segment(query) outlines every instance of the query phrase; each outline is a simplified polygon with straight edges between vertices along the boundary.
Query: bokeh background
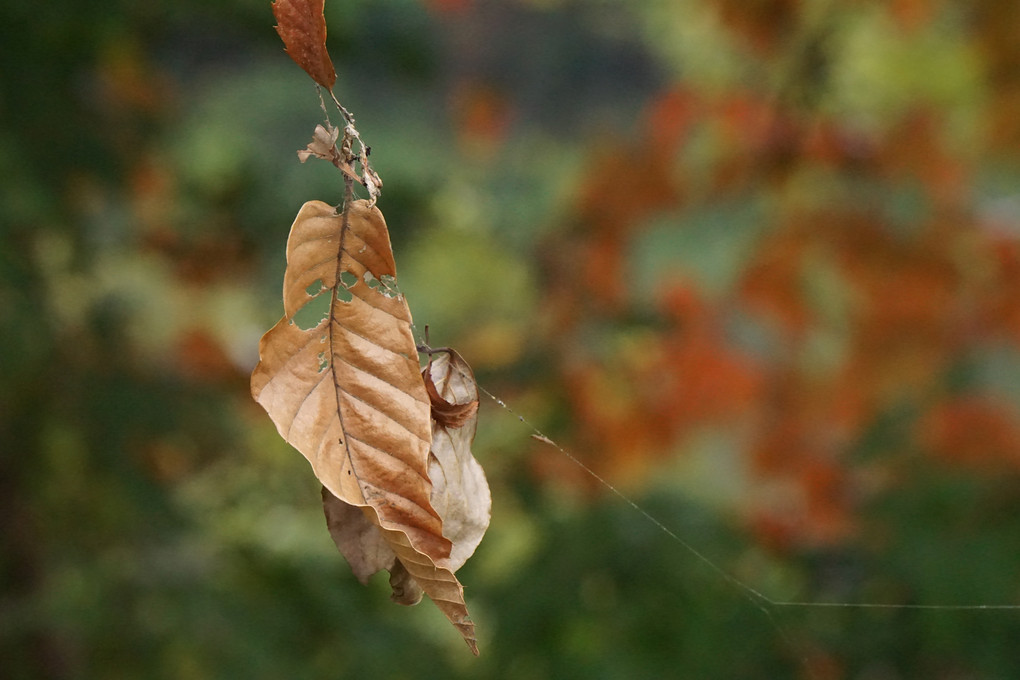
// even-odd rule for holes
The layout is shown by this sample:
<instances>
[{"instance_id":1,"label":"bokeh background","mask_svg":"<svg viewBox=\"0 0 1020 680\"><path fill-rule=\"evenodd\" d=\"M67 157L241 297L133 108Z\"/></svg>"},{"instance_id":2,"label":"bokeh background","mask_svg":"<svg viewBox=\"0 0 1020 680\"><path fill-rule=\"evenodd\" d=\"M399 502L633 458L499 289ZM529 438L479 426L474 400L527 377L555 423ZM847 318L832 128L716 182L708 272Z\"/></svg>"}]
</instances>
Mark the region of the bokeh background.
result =
<instances>
[{"instance_id":1,"label":"bokeh background","mask_svg":"<svg viewBox=\"0 0 1020 680\"><path fill-rule=\"evenodd\" d=\"M385 186L381 202L418 330L461 351L489 390L734 578L778 601L1020 605L1020 5L1014 0L327 0L328 43L339 73L338 96L356 115ZM302 201L343 197L340 174L326 163L296 161L321 115L313 83L281 51L268 0L57 0L0 7L0 677L27 678L586 678L1020 678L1020 612L763 607L492 401L483 402L475 449L494 491L493 527L462 575L483 651L477 660L430 602L408 610L390 603L384 576L362 588L332 546L321 514L317 481L247 393L260 335L279 318L286 232Z\"/></svg>"}]
</instances>

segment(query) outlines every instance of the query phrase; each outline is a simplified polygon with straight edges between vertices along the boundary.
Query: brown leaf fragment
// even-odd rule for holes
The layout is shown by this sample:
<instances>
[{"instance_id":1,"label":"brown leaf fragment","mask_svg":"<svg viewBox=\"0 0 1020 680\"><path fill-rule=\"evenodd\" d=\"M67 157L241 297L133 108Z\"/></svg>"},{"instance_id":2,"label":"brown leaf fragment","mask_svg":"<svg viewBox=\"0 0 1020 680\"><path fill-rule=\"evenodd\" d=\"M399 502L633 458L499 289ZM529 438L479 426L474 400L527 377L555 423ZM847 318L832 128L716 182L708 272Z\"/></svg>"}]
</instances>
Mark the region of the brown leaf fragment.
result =
<instances>
[{"instance_id":1,"label":"brown leaf fragment","mask_svg":"<svg viewBox=\"0 0 1020 680\"><path fill-rule=\"evenodd\" d=\"M474 552L488 527L491 515L491 497L483 469L473 456L471 448L477 425L478 392L472 371L464 359L453 350L440 350L435 352L425 370L426 384L432 403L433 423L429 475L433 485L431 502L443 519L443 533L452 543L451 554L445 564L455 573ZM443 403L442 412L456 414L445 422L436 416L436 401Z\"/></svg>"},{"instance_id":2,"label":"brown leaf fragment","mask_svg":"<svg viewBox=\"0 0 1020 680\"><path fill-rule=\"evenodd\" d=\"M477 654L473 626L464 603L463 588L448 565L453 545L443 534L442 516L432 504L433 483L429 480L432 438L431 407L418 364L409 309L402 295L370 286L368 281L396 281L396 272L386 224L380 211L364 200L349 202L343 214L319 200L306 203L299 212L288 239L283 318L263 336L259 348L260 360L251 377L252 396L267 411L281 435L309 460L318 479L338 501L357 507L380 534L402 566L461 633L471 650ZM363 527L354 526L352 541L368 551L354 571L360 576L386 560L377 543L360 539ZM313 326L295 321L300 310L323 301L326 311ZM339 519L343 523L347 510L333 508ZM338 547L349 541L341 536Z\"/></svg>"},{"instance_id":3,"label":"brown leaf fragment","mask_svg":"<svg viewBox=\"0 0 1020 680\"><path fill-rule=\"evenodd\" d=\"M341 130L327 123L328 128L320 124L314 130L312 140L306 148L297 152L299 160L303 163L313 156L335 163L341 159L341 155L336 145Z\"/></svg>"},{"instance_id":4,"label":"brown leaf fragment","mask_svg":"<svg viewBox=\"0 0 1020 680\"><path fill-rule=\"evenodd\" d=\"M363 178L358 180L366 187L373 201L377 199L381 193L381 189L383 184L379 175L369 164L367 160L367 154L364 154L361 160L362 165L364 169Z\"/></svg>"},{"instance_id":5,"label":"brown leaf fragment","mask_svg":"<svg viewBox=\"0 0 1020 680\"><path fill-rule=\"evenodd\" d=\"M399 604L410 606L418 604L421 600L423 596L423 590L406 569L400 561L396 561L393 567L390 571L389 583L392 589L391 600Z\"/></svg>"},{"instance_id":6,"label":"brown leaf fragment","mask_svg":"<svg viewBox=\"0 0 1020 680\"><path fill-rule=\"evenodd\" d=\"M337 80L335 70L326 48L326 26L324 16L324 0L275 0L272 5L272 10L277 22L276 29L284 43L287 54L318 84L327 89L331 89Z\"/></svg>"}]
</instances>

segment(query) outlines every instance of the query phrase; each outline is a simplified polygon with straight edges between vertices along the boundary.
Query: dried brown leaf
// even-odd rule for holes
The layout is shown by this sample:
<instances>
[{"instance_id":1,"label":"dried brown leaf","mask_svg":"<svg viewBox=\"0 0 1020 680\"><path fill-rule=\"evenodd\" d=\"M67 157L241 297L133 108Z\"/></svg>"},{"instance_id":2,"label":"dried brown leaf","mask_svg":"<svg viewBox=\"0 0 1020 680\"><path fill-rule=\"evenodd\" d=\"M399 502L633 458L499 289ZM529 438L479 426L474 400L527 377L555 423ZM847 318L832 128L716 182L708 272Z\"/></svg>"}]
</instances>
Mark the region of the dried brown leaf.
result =
<instances>
[{"instance_id":1,"label":"dried brown leaf","mask_svg":"<svg viewBox=\"0 0 1020 680\"><path fill-rule=\"evenodd\" d=\"M340 129L328 124L328 128L320 124L314 129L312 141L304 149L297 152L300 162L304 163L312 156L335 163L341 160L341 155L336 146L340 133Z\"/></svg>"},{"instance_id":2,"label":"dried brown leaf","mask_svg":"<svg viewBox=\"0 0 1020 680\"><path fill-rule=\"evenodd\" d=\"M313 133L313 140L303 149L296 152L301 163L306 162L309 158L314 157L329 161L339 169L347 176L360 183L364 184L354 168L344 160L343 156L336 144L339 138L340 130L327 122L327 126L317 125ZM378 195L377 189L374 195ZM369 186L370 191L374 188Z\"/></svg>"},{"instance_id":3,"label":"dried brown leaf","mask_svg":"<svg viewBox=\"0 0 1020 680\"><path fill-rule=\"evenodd\" d=\"M346 212L339 216L333 207L316 200L305 204L294 221L288 242L284 294L285 315L260 342L260 361L252 375L252 397L266 409L281 435L309 460L318 479L340 501L359 508L376 527L404 569L454 624L477 655L473 625L467 613L462 587L448 565L453 544L443 534L442 520L430 500L433 488L428 476L431 442L430 404L419 369L406 300L383 282L395 281L396 270L383 214L365 200L349 202ZM307 305L318 300L327 295L322 319L304 328L296 316Z\"/></svg>"},{"instance_id":4,"label":"dried brown leaf","mask_svg":"<svg viewBox=\"0 0 1020 680\"><path fill-rule=\"evenodd\" d=\"M327 89L331 89L337 80L335 70L326 48L326 26L324 16L324 0L275 0L272 5L272 10L277 22L276 29L284 43L287 54L319 84Z\"/></svg>"},{"instance_id":5,"label":"dried brown leaf","mask_svg":"<svg viewBox=\"0 0 1020 680\"><path fill-rule=\"evenodd\" d=\"M489 524L491 513L491 497L483 469L473 456L470 448L476 431L478 402L477 387L470 367L459 354L452 350L436 350L424 371L426 388L432 401L433 423L429 475L433 485L431 502L443 519L443 532L453 545L447 565L453 571L458 570L475 551ZM441 404L442 418L437 417L437 402Z\"/></svg>"},{"instance_id":6,"label":"dried brown leaf","mask_svg":"<svg viewBox=\"0 0 1020 680\"><path fill-rule=\"evenodd\" d=\"M367 584L370 577L382 569L392 570L397 557L377 528L359 507L346 503L335 496L324 486L321 491L323 506L329 532L339 550L351 567L354 574L362 584Z\"/></svg>"}]
</instances>

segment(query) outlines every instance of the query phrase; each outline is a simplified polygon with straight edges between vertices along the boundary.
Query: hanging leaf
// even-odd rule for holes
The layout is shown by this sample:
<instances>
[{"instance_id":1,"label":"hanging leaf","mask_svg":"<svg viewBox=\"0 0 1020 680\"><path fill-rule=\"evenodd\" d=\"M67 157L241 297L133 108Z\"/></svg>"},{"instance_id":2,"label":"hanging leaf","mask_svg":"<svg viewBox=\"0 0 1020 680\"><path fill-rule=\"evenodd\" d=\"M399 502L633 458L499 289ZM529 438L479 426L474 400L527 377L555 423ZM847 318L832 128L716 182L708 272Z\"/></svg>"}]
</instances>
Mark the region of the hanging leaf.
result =
<instances>
[{"instance_id":1,"label":"hanging leaf","mask_svg":"<svg viewBox=\"0 0 1020 680\"><path fill-rule=\"evenodd\" d=\"M453 543L448 565L455 572L473 554L488 527L491 513L491 497L483 469L473 456L470 447L475 435L478 405L478 393L472 370L460 355L452 349L435 350L423 373L432 406L432 443L429 472L433 487L431 502L443 519L443 533Z\"/></svg>"},{"instance_id":2,"label":"hanging leaf","mask_svg":"<svg viewBox=\"0 0 1020 680\"><path fill-rule=\"evenodd\" d=\"M341 502L357 507L378 531L406 571L458 629L477 655L473 624L468 616L461 586L450 568L451 541L444 536L441 516L431 504L432 486L428 475L431 438L430 403L419 368L407 303L396 288L396 273L388 232L381 212L363 200L349 202L343 215L319 200L306 203L299 211L288 240L284 295L285 315L260 341L260 360L252 375L252 397L266 409L281 435L308 459L322 485ZM379 560L378 553L358 569L370 569Z\"/></svg>"},{"instance_id":3,"label":"hanging leaf","mask_svg":"<svg viewBox=\"0 0 1020 680\"><path fill-rule=\"evenodd\" d=\"M275 0L272 5L273 14L278 23L276 29L284 43L287 54L320 85L328 90L332 89L336 79L335 69L326 49L326 26L324 16L324 0Z\"/></svg>"}]
</instances>

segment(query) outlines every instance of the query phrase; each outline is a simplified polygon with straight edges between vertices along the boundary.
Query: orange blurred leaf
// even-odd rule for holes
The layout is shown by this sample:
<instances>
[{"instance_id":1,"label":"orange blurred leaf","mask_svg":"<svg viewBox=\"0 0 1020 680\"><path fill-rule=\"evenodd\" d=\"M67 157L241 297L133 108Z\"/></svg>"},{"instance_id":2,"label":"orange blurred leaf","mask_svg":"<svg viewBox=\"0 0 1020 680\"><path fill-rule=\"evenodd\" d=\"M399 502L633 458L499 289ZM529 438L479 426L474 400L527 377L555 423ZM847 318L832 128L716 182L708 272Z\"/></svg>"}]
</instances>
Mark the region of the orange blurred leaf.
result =
<instances>
[{"instance_id":1,"label":"orange blurred leaf","mask_svg":"<svg viewBox=\"0 0 1020 680\"><path fill-rule=\"evenodd\" d=\"M951 400L937 406L929 412L920 424L922 440L936 456L947 461L970 466L976 469L996 469L1004 466L1015 469L1020 466L1020 423L1015 413L1004 404L985 396L969 395Z\"/></svg>"}]
</instances>

